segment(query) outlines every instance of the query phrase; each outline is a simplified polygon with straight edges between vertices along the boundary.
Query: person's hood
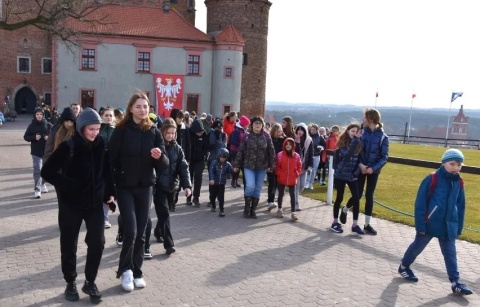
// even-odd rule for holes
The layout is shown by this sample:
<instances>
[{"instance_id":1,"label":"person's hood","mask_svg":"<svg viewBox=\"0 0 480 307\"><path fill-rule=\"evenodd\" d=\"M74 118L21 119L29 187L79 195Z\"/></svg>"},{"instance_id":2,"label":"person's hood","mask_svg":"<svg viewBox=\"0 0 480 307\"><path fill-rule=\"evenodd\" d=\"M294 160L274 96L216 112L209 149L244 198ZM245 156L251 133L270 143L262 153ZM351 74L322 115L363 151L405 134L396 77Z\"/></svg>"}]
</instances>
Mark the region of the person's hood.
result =
<instances>
[{"instance_id":1,"label":"person's hood","mask_svg":"<svg viewBox=\"0 0 480 307\"><path fill-rule=\"evenodd\" d=\"M62 124L64 121L69 120L74 122L74 123L76 122L76 118L75 114L71 108L70 107L66 107L62 112L59 119L59 123Z\"/></svg>"},{"instance_id":2,"label":"person's hood","mask_svg":"<svg viewBox=\"0 0 480 307\"><path fill-rule=\"evenodd\" d=\"M204 131L204 127L202 121L198 119L195 119L192 123L190 129L191 131L195 133L199 132Z\"/></svg>"},{"instance_id":3,"label":"person's hood","mask_svg":"<svg viewBox=\"0 0 480 307\"><path fill-rule=\"evenodd\" d=\"M300 123L298 124L297 124L295 128L295 132L299 131L298 130L298 129L302 129L304 133L307 137L308 134L307 133L308 128L306 124L304 123Z\"/></svg>"},{"instance_id":4,"label":"person's hood","mask_svg":"<svg viewBox=\"0 0 480 307\"><path fill-rule=\"evenodd\" d=\"M228 160L229 151L225 148L220 148L217 153L216 158L218 161L220 157L224 155L226 155L226 156Z\"/></svg>"},{"instance_id":5,"label":"person's hood","mask_svg":"<svg viewBox=\"0 0 480 307\"><path fill-rule=\"evenodd\" d=\"M296 145L294 139L290 138L285 138L285 139L282 146L282 150L286 152L285 145L286 147L287 142L289 142L289 141L293 143L292 149L292 153L296 151L295 150Z\"/></svg>"},{"instance_id":6,"label":"person's hood","mask_svg":"<svg viewBox=\"0 0 480 307\"><path fill-rule=\"evenodd\" d=\"M37 107L36 109L35 107L35 110L33 114L33 118L32 122L42 122L44 119L44 110L41 108ZM37 113L41 113L42 115L42 119L43 120L39 121L36 119L36 115Z\"/></svg>"}]
</instances>

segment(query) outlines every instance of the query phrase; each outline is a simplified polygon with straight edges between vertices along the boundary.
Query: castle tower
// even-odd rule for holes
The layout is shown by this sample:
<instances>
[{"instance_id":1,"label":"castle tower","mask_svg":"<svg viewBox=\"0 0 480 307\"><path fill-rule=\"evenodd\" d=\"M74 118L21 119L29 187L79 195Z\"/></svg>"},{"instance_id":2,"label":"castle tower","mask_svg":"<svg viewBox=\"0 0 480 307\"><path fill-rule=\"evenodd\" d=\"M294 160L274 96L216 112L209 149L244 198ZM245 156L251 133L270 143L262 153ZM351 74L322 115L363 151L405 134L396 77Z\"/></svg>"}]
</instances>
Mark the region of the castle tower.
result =
<instances>
[{"instance_id":1,"label":"castle tower","mask_svg":"<svg viewBox=\"0 0 480 307\"><path fill-rule=\"evenodd\" d=\"M268 23L269 11L272 4L269 0L205 0L205 4L207 8L207 32L210 36L214 37L230 25L232 25L239 30L245 40L242 74L240 113L249 116L259 115L264 116L265 106L266 77L267 67L267 51Z\"/></svg>"},{"instance_id":2,"label":"castle tower","mask_svg":"<svg viewBox=\"0 0 480 307\"><path fill-rule=\"evenodd\" d=\"M149 6L162 7L167 4L170 9L174 9L184 17L188 21L193 25L195 25L195 0L114 0L114 3L121 4L139 6Z\"/></svg>"},{"instance_id":3,"label":"castle tower","mask_svg":"<svg viewBox=\"0 0 480 307\"><path fill-rule=\"evenodd\" d=\"M449 133L450 138L459 139L467 139L468 119L469 118L464 115L463 109L463 105L461 105L461 107L457 115L453 116L451 125Z\"/></svg>"}]
</instances>

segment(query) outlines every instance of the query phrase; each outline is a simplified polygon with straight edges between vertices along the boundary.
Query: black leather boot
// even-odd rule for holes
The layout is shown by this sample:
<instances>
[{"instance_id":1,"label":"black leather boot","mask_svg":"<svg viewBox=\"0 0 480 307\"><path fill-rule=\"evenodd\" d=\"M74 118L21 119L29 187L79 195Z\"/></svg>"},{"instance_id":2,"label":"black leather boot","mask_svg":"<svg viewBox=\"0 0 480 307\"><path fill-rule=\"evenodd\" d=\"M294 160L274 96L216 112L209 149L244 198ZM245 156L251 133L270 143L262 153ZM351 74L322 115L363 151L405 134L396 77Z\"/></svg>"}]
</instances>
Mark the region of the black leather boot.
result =
<instances>
[{"instance_id":1,"label":"black leather boot","mask_svg":"<svg viewBox=\"0 0 480 307\"><path fill-rule=\"evenodd\" d=\"M251 217L250 216L250 211L252 204L252 197L245 197L245 205L244 212L243 214L245 218Z\"/></svg>"},{"instance_id":2,"label":"black leather boot","mask_svg":"<svg viewBox=\"0 0 480 307\"><path fill-rule=\"evenodd\" d=\"M255 219L257 218L256 214L256 210L258 205L259 199L257 198L252 198L252 204L250 212L250 216L251 218L255 218Z\"/></svg>"}]
</instances>

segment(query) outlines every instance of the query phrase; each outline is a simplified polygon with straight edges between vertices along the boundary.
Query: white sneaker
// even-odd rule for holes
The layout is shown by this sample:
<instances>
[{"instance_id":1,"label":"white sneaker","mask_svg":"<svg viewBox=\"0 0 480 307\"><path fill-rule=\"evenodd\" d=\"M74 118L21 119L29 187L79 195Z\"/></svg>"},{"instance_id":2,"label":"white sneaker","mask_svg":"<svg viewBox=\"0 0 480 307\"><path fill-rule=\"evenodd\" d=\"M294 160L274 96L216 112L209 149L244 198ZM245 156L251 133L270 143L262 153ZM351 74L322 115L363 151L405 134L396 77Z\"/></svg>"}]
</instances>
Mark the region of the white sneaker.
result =
<instances>
[{"instance_id":1,"label":"white sneaker","mask_svg":"<svg viewBox=\"0 0 480 307\"><path fill-rule=\"evenodd\" d=\"M121 279L122 287L125 291L130 292L134 290L133 275L133 274L132 270L127 270L121 275Z\"/></svg>"},{"instance_id":2,"label":"white sneaker","mask_svg":"<svg viewBox=\"0 0 480 307\"><path fill-rule=\"evenodd\" d=\"M111 224L109 221L105 221L104 224L104 228L107 229L111 228L112 225Z\"/></svg>"},{"instance_id":3,"label":"white sneaker","mask_svg":"<svg viewBox=\"0 0 480 307\"><path fill-rule=\"evenodd\" d=\"M276 208L277 208L277 206L274 202L270 202L269 204L268 202L268 206L267 211L270 211Z\"/></svg>"},{"instance_id":4,"label":"white sneaker","mask_svg":"<svg viewBox=\"0 0 480 307\"><path fill-rule=\"evenodd\" d=\"M298 204L296 204L295 207L295 211L301 211L300 205Z\"/></svg>"},{"instance_id":5,"label":"white sneaker","mask_svg":"<svg viewBox=\"0 0 480 307\"><path fill-rule=\"evenodd\" d=\"M144 279L145 278L135 278L133 281L135 287L138 288L142 288L146 287L146 283Z\"/></svg>"},{"instance_id":6,"label":"white sneaker","mask_svg":"<svg viewBox=\"0 0 480 307\"><path fill-rule=\"evenodd\" d=\"M291 220L295 221L299 219L298 218L295 212L291 214Z\"/></svg>"},{"instance_id":7,"label":"white sneaker","mask_svg":"<svg viewBox=\"0 0 480 307\"><path fill-rule=\"evenodd\" d=\"M35 191L34 194L34 198L36 199L40 199L41 197L41 192L39 191Z\"/></svg>"},{"instance_id":8,"label":"white sneaker","mask_svg":"<svg viewBox=\"0 0 480 307\"><path fill-rule=\"evenodd\" d=\"M283 212L283 208L279 208L276 213L276 216L279 218L283 218L284 216Z\"/></svg>"},{"instance_id":9,"label":"white sneaker","mask_svg":"<svg viewBox=\"0 0 480 307\"><path fill-rule=\"evenodd\" d=\"M47 184L43 184L41 188L41 193L48 193L48 189L46 185Z\"/></svg>"}]
</instances>

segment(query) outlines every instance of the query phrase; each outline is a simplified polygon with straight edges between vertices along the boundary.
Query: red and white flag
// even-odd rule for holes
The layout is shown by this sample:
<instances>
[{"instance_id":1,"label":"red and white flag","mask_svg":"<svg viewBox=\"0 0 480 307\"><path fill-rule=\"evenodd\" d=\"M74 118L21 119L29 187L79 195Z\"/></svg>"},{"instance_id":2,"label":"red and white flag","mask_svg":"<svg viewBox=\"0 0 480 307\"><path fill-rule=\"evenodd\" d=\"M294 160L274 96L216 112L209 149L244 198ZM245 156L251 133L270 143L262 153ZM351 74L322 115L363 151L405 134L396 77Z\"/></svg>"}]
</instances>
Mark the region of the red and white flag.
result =
<instances>
[{"instance_id":1,"label":"red and white flag","mask_svg":"<svg viewBox=\"0 0 480 307\"><path fill-rule=\"evenodd\" d=\"M154 75L154 80L156 93L157 111L162 118L166 118L170 117L171 110L175 108L178 109L182 109L183 101L182 103L183 93L183 85L184 75L155 74Z\"/></svg>"},{"instance_id":2,"label":"red and white flag","mask_svg":"<svg viewBox=\"0 0 480 307\"><path fill-rule=\"evenodd\" d=\"M414 92L412 95L412 99L416 98L416 94Z\"/></svg>"}]
</instances>

